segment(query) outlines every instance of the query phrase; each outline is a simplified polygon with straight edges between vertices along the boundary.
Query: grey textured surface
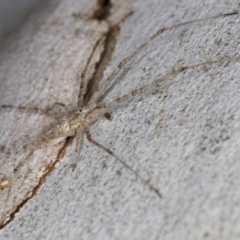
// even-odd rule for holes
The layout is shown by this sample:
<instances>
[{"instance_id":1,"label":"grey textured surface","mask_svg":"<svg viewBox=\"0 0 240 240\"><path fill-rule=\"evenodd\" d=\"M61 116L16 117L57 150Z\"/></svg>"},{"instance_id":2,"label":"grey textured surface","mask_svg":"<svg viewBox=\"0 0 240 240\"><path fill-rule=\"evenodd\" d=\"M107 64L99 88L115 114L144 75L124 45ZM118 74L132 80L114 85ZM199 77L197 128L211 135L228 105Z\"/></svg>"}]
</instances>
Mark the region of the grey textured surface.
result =
<instances>
[{"instance_id":1,"label":"grey textured surface","mask_svg":"<svg viewBox=\"0 0 240 240\"><path fill-rule=\"evenodd\" d=\"M20 0L16 1L12 0L0 0L0 41L8 34L20 27L23 22L27 19L34 9L35 9L40 6L40 4L44 1L42 0Z\"/></svg>"},{"instance_id":2,"label":"grey textured surface","mask_svg":"<svg viewBox=\"0 0 240 240\"><path fill-rule=\"evenodd\" d=\"M37 192L20 210L15 216L14 220L1 230L0 235L1 239L168 239L240 239L239 202L240 195L239 184L240 105L239 61L217 64L188 71L123 104L111 111L114 121L100 120L91 129L93 137L113 151L140 173L150 180L153 185L160 189L163 196L161 200L140 181L105 152L91 145L85 140L78 162L77 171L72 172L70 166L74 150L74 141L69 147L65 155ZM151 82L178 67L226 56L235 56L239 54L239 23L240 19L238 15L232 17L214 20L181 28L165 33L142 51L124 70L116 79L115 83L104 99L107 102L140 86ZM238 1L193 1L185 0L180 2L174 1L138 0L133 2L131 9L135 12L125 23L118 40L113 60L105 73L105 79L117 64L155 31L164 26L238 9ZM72 101L63 94L63 87L56 83L53 92L66 104ZM26 95L26 99L30 98L35 105L39 102L38 92L33 87ZM13 93L4 98L5 103L18 103L19 99ZM71 52L61 51L60 57L65 58L69 56L75 58ZM34 78L38 87L40 77L37 73ZM6 90L13 91L10 84L5 83ZM56 74L57 69L47 74Z\"/></svg>"}]
</instances>

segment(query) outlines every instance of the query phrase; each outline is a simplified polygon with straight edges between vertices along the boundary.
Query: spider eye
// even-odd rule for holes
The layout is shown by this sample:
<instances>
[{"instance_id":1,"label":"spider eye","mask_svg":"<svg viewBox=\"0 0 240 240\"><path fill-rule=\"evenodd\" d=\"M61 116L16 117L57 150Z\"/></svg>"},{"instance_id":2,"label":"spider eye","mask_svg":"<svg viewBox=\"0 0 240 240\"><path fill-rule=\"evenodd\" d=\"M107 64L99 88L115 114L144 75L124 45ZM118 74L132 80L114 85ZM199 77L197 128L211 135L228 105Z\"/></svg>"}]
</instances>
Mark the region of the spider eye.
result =
<instances>
[{"instance_id":1,"label":"spider eye","mask_svg":"<svg viewBox=\"0 0 240 240\"><path fill-rule=\"evenodd\" d=\"M86 107L80 107L79 110L80 113L85 112L86 112L87 108L86 110Z\"/></svg>"}]
</instances>

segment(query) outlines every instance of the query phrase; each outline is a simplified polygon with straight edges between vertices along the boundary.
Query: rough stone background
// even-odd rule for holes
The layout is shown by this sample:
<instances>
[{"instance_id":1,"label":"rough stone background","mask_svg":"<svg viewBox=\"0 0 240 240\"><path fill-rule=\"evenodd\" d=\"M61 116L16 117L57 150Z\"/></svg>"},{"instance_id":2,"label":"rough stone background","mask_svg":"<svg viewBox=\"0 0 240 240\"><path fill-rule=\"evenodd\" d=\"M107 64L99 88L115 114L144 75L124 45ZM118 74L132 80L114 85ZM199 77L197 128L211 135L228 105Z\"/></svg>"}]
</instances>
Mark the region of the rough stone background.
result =
<instances>
[{"instance_id":1,"label":"rough stone background","mask_svg":"<svg viewBox=\"0 0 240 240\"><path fill-rule=\"evenodd\" d=\"M77 171L72 172L71 165L74 156L75 140L68 147L64 155L40 185L39 180L51 163L55 161L63 144L39 150L29 157L27 152L22 152L15 155L14 149L31 139L49 124L50 119L43 115L16 109L0 109L1 135L1 171L0 180L8 179L12 186L9 194L9 187L1 190L1 218L8 219L10 212L18 210L0 232L0 239L185 239L240 239L239 207L240 129L240 102L239 61L234 61L210 65L187 71L158 85L153 89L122 104L111 111L114 120L100 119L91 129L93 137L113 151L142 175L161 191L163 198L161 199L130 172L105 152L91 144L85 139L78 161ZM10 39L6 48L2 50L0 58L0 103L18 106L49 108L56 102L64 103L71 109L75 109L80 81L79 77L95 42L109 30L109 23L88 18L96 11L97 1L63 1L52 1L32 16L23 28ZM203 61L219 59L226 56L238 56L240 47L240 16L236 15L186 26L162 34L125 66L102 101L108 102L139 87L149 83L179 67ZM110 22L133 10L134 14L125 20L121 26L112 60L105 71L103 81L119 62L156 31L162 27L207 16L239 10L238 1L194 1L186 0L180 1L137 0L135 1L111 1L115 5L111 12ZM104 46L100 46L92 63L92 72L99 59ZM13 174L13 169L20 161L24 163L18 171ZM64 114L64 109L57 111L59 115ZM32 191L39 186L33 196Z\"/></svg>"}]
</instances>

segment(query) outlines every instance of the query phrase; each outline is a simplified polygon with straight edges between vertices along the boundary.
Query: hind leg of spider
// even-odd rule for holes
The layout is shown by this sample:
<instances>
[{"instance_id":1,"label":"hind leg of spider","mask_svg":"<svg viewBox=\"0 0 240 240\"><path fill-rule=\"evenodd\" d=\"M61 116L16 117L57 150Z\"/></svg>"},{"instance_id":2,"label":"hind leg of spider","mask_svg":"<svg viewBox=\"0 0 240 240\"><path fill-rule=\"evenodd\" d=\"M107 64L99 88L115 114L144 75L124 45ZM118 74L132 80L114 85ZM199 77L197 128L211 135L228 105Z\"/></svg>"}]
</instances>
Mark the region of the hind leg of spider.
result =
<instances>
[{"instance_id":1,"label":"hind leg of spider","mask_svg":"<svg viewBox=\"0 0 240 240\"><path fill-rule=\"evenodd\" d=\"M94 140L91 136L90 130L89 130L88 126L84 124L83 126L84 130L84 131L89 142L102 149L112 156L126 168L130 171L145 184L152 190L156 193L159 198L162 198L162 196L159 190L149 183L149 180L147 180L143 177L129 165L110 150L101 144Z\"/></svg>"}]
</instances>

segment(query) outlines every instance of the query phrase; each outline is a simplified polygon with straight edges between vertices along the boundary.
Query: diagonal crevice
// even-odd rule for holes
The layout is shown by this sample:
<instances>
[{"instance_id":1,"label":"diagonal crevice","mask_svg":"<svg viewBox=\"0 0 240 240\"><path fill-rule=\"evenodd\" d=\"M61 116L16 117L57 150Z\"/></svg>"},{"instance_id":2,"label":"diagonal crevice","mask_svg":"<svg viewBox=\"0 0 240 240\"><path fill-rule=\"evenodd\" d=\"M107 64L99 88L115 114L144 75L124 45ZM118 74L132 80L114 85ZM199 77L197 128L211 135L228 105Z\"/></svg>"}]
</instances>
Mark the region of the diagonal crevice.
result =
<instances>
[{"instance_id":1,"label":"diagonal crevice","mask_svg":"<svg viewBox=\"0 0 240 240\"><path fill-rule=\"evenodd\" d=\"M99 59L100 59L96 65L95 70L89 81L87 85L87 90L84 96L84 105L86 105L89 100L98 87L99 84L103 76L104 71L111 60L117 41L118 36L120 32L120 28L119 26L125 19L124 17L120 22L113 26L110 26L108 30L105 35L104 48ZM65 154L67 148L72 141L73 137L69 137L58 151L57 155L56 160L50 163L46 168L38 183L31 191L31 195L27 194L23 201L20 202L9 215L9 219L5 223L1 223L0 229L2 229L14 220L15 216L28 201L36 195L39 189L45 181L47 177L54 169L54 167ZM108 19L110 15L112 5L110 0L98 0L98 6L97 10L93 13L92 18L100 21L104 21Z\"/></svg>"}]
</instances>

